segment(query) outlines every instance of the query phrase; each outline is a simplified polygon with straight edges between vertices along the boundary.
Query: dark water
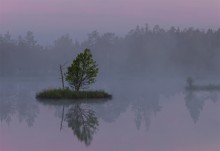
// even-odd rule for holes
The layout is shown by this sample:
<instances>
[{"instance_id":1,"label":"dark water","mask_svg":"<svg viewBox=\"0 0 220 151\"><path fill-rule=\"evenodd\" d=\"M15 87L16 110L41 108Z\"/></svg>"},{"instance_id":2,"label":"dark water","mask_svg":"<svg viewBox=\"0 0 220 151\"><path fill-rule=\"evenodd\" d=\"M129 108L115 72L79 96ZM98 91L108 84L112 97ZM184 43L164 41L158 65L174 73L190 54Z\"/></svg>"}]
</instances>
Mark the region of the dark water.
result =
<instances>
[{"instance_id":1,"label":"dark water","mask_svg":"<svg viewBox=\"0 0 220 151\"><path fill-rule=\"evenodd\" d=\"M119 78L114 81L97 82L95 88L102 88L114 95L113 99L107 102L74 104L66 103L41 103L35 99L36 92L46 88L58 87L60 84L58 80L49 78L39 80L35 78L1 78L0 83L0 151L7 151L86 151L88 150L93 151L220 151L220 92L208 92L204 91L200 92L184 91L185 81L171 79L169 80L157 80L138 78Z\"/></svg>"}]
</instances>

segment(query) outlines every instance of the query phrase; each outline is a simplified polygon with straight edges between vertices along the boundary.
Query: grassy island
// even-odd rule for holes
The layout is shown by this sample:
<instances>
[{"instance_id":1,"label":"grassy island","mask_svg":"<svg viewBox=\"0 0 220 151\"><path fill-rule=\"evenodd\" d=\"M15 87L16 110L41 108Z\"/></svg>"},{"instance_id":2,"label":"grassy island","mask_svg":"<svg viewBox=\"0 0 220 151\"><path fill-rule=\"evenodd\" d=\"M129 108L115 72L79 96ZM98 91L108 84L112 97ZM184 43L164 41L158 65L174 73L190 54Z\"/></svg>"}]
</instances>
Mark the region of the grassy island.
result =
<instances>
[{"instance_id":1,"label":"grassy island","mask_svg":"<svg viewBox=\"0 0 220 151\"><path fill-rule=\"evenodd\" d=\"M67 68L67 72L65 74L64 73L66 82L69 84L70 88L65 88L64 85L64 79L63 74L62 67L60 64L60 69L62 84L62 90L61 88L55 89L48 89L43 91L39 93L37 93L36 98L39 99L51 99L49 100L58 99L64 99L62 100L71 99L79 99L83 100L88 99L108 99L112 97L111 95L103 91L81 91L88 87L91 84L95 83L95 79L97 75L99 70L96 61L93 60L91 51L90 50L86 48L83 52L78 54L77 56L73 61L71 65Z\"/></svg>"},{"instance_id":2,"label":"grassy island","mask_svg":"<svg viewBox=\"0 0 220 151\"><path fill-rule=\"evenodd\" d=\"M39 99L99 99L103 98L110 99L112 98L112 96L104 91L75 91L68 89L48 89L41 92L37 93L36 98Z\"/></svg>"},{"instance_id":3,"label":"grassy island","mask_svg":"<svg viewBox=\"0 0 220 151\"><path fill-rule=\"evenodd\" d=\"M187 78L187 83L186 90L195 91L220 91L220 84L216 85L216 84L200 85L196 85L194 84L194 80L190 77Z\"/></svg>"}]
</instances>

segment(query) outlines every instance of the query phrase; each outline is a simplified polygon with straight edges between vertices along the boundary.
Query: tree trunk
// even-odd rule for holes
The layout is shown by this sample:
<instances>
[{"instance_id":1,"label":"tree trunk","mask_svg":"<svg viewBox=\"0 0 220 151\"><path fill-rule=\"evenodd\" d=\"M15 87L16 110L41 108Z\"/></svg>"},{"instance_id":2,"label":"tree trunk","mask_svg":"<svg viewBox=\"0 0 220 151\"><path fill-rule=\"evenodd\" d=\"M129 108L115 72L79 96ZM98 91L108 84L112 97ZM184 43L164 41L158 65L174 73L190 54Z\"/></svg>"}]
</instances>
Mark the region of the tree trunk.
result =
<instances>
[{"instance_id":1,"label":"tree trunk","mask_svg":"<svg viewBox=\"0 0 220 151\"><path fill-rule=\"evenodd\" d=\"M79 87L76 87L75 90L78 91L79 91Z\"/></svg>"},{"instance_id":2,"label":"tree trunk","mask_svg":"<svg viewBox=\"0 0 220 151\"><path fill-rule=\"evenodd\" d=\"M64 81L62 68L61 63L60 66L60 71L62 83L63 90L64 88Z\"/></svg>"}]
</instances>

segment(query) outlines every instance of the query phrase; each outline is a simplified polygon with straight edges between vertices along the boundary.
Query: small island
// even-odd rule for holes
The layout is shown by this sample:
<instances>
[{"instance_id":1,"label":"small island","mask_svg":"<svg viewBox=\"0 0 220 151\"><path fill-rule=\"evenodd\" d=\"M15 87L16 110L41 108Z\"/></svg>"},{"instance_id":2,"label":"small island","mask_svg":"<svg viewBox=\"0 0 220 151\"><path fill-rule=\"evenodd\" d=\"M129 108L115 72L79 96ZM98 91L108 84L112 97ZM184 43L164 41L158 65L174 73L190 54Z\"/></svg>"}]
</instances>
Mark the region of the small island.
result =
<instances>
[{"instance_id":1,"label":"small island","mask_svg":"<svg viewBox=\"0 0 220 151\"><path fill-rule=\"evenodd\" d=\"M67 88L66 89L62 89L58 88L59 89L48 89L41 92L37 93L36 98L39 99L91 99L106 98L111 99L112 96L104 91L73 91Z\"/></svg>"},{"instance_id":2,"label":"small island","mask_svg":"<svg viewBox=\"0 0 220 151\"><path fill-rule=\"evenodd\" d=\"M71 88L68 87L64 88L64 80L61 68L62 84L63 88L59 88L47 89L43 91L36 94L36 98L45 100L46 99L51 99L55 100L60 99L78 99L76 100L83 99L111 99L112 97L111 95L106 92L102 90L101 91L93 90L89 90L85 91L85 89L87 89L89 85L94 83L99 70L98 67L97 63L93 60L91 52L89 49L85 49L84 52L80 53L73 61L71 65L67 68L67 72L64 74L65 78L65 79L68 83L70 87Z\"/></svg>"},{"instance_id":3,"label":"small island","mask_svg":"<svg viewBox=\"0 0 220 151\"><path fill-rule=\"evenodd\" d=\"M220 89L220 85L218 84L219 85L214 84L202 85L196 85L194 84L194 80L190 77L187 78L187 83L186 90L193 91L219 91Z\"/></svg>"}]
</instances>

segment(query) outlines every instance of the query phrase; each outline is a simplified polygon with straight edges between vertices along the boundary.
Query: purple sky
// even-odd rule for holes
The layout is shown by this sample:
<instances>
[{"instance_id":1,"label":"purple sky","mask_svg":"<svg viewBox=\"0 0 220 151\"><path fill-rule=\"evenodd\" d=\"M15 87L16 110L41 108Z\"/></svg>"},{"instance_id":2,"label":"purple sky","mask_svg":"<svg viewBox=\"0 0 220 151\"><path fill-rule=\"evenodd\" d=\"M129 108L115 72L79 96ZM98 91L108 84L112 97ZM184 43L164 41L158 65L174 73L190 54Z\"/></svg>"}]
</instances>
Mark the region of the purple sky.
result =
<instances>
[{"instance_id":1,"label":"purple sky","mask_svg":"<svg viewBox=\"0 0 220 151\"><path fill-rule=\"evenodd\" d=\"M158 23L162 27L167 28L171 26L178 26L182 28L194 26L193 27L202 29L213 28L215 29L220 27L220 0L0 0L0 33L7 31L21 33L30 30L36 33L45 33L53 35L67 33L71 33L79 36L95 30L102 32L112 32L120 34L126 33L137 25L142 25L149 24L151 27Z\"/></svg>"}]
</instances>

